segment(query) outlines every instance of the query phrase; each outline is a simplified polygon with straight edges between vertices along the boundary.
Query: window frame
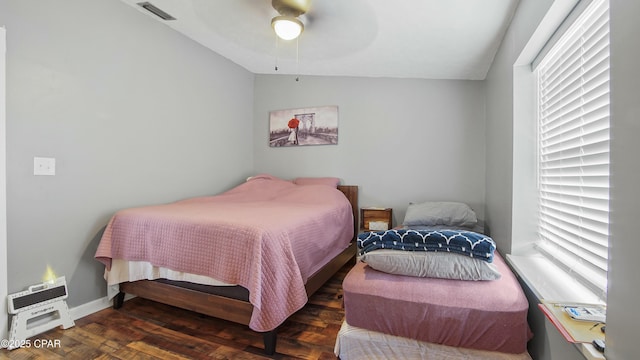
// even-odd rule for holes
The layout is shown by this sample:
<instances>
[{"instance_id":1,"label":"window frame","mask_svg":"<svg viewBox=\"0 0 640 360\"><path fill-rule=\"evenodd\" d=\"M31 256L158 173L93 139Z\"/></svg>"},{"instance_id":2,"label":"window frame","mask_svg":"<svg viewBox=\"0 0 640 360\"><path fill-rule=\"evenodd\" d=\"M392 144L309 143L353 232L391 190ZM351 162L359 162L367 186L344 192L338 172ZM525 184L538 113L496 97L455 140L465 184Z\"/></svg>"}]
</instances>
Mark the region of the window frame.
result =
<instances>
[{"instance_id":1,"label":"window frame","mask_svg":"<svg viewBox=\"0 0 640 360\"><path fill-rule=\"evenodd\" d=\"M536 248L537 236L537 161L536 77L534 71L540 61L539 57L543 56L557 39L568 27L588 6L593 0L557 0L551 4L513 63L512 79L513 83L512 92L513 99L512 110L512 157L511 170L512 182L510 210L510 248L506 250L506 259L535 298L556 301L598 304L606 305L606 298L572 278L569 273L547 258Z\"/></svg>"},{"instance_id":2,"label":"window frame","mask_svg":"<svg viewBox=\"0 0 640 360\"><path fill-rule=\"evenodd\" d=\"M537 93L537 158L538 224L536 248L574 278L602 298L606 298L607 280L609 209L609 153L610 149L609 120L610 116L609 101L609 0L594 0L562 33L539 61L534 61ZM545 107L552 102L559 103L562 110L577 101L576 112L559 115L546 112ZM574 85L574 91L568 91L566 86L574 83L569 79L580 79L578 85ZM588 85L597 90L598 97L588 98L591 94ZM590 129L595 124L597 138L593 141ZM596 111L584 111L589 106L597 106ZM591 77L591 69L597 69L597 77ZM554 160L547 159L549 151L553 151ZM598 156L590 156L588 151L595 151ZM562 151L552 149L562 145ZM550 143L549 133L555 139ZM555 91L554 87L561 87L560 91ZM546 90L552 90L547 98ZM560 127L569 128L557 132ZM573 160L581 165L572 165Z\"/></svg>"}]
</instances>

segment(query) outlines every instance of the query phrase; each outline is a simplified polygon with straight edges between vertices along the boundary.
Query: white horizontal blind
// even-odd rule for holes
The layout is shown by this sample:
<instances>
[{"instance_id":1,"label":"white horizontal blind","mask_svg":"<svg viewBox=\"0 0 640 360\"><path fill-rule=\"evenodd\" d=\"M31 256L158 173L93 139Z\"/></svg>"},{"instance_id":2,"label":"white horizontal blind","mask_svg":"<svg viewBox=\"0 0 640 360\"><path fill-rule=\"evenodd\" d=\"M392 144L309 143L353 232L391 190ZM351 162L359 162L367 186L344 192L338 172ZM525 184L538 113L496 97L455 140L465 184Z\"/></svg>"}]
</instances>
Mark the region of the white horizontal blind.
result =
<instances>
[{"instance_id":1,"label":"white horizontal blind","mask_svg":"<svg viewBox=\"0 0 640 360\"><path fill-rule=\"evenodd\" d=\"M555 45L542 61L536 70L538 76L539 196L539 248L546 255L604 298L606 297L609 212L609 0L595 0L583 13Z\"/></svg>"}]
</instances>

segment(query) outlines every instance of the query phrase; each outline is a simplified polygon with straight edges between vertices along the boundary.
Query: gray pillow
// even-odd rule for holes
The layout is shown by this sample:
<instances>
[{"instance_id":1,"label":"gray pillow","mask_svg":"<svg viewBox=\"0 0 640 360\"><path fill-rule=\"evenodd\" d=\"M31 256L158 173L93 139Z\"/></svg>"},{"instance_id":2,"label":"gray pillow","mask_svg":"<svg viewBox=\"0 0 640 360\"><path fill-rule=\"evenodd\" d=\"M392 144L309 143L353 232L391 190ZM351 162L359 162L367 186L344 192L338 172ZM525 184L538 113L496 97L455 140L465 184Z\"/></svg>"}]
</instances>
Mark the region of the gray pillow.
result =
<instances>
[{"instance_id":1,"label":"gray pillow","mask_svg":"<svg viewBox=\"0 0 640 360\"><path fill-rule=\"evenodd\" d=\"M410 276L462 280L495 280L500 279L501 275L496 265L482 260L459 254L447 252L426 252L380 249L363 254L360 259L374 269L391 274Z\"/></svg>"},{"instance_id":2,"label":"gray pillow","mask_svg":"<svg viewBox=\"0 0 640 360\"><path fill-rule=\"evenodd\" d=\"M427 226L441 225L450 226L473 227L477 224L477 218L475 213L467 204L456 202L425 202L417 204L412 203L408 206L403 223L403 225L408 226L424 225Z\"/></svg>"}]
</instances>

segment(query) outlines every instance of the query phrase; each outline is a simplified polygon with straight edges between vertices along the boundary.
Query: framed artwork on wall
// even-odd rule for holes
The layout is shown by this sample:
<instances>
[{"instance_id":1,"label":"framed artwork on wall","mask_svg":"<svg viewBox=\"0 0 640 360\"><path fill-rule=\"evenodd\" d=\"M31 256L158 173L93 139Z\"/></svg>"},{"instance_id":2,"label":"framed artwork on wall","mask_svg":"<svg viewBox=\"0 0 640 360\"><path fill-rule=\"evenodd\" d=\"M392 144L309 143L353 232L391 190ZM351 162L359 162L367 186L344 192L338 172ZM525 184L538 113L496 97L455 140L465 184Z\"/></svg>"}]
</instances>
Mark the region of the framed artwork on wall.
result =
<instances>
[{"instance_id":1,"label":"framed artwork on wall","mask_svg":"<svg viewBox=\"0 0 640 360\"><path fill-rule=\"evenodd\" d=\"M282 147L316 145L334 145L338 143L338 106L322 106L318 107L280 110L274 110L269 113L269 143L270 147Z\"/></svg>"}]
</instances>

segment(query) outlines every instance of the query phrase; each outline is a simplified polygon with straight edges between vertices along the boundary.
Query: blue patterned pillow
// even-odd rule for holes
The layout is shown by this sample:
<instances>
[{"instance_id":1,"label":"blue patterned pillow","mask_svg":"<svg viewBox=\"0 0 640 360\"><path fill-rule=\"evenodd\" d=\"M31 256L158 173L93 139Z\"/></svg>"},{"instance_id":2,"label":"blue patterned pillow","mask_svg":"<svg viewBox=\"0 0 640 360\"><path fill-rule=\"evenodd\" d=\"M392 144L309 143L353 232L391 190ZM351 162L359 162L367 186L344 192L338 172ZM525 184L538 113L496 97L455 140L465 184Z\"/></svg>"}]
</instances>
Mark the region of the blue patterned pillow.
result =
<instances>
[{"instance_id":1,"label":"blue patterned pillow","mask_svg":"<svg viewBox=\"0 0 640 360\"><path fill-rule=\"evenodd\" d=\"M377 232L367 232L359 234L357 243L360 250L361 255L377 249L389 249L413 251L453 252L489 262L493 262L493 257L496 246L492 238L488 236L471 231L459 230L423 230L397 229Z\"/></svg>"}]
</instances>

